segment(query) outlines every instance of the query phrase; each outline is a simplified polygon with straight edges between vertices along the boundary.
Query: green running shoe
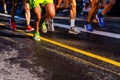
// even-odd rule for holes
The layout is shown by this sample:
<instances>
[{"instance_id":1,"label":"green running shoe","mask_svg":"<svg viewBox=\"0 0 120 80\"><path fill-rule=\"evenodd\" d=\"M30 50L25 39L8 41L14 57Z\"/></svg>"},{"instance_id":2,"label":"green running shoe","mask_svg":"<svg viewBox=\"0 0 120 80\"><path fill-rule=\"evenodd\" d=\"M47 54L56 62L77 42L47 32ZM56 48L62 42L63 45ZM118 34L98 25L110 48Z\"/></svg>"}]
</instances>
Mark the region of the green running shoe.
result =
<instances>
[{"instance_id":1,"label":"green running shoe","mask_svg":"<svg viewBox=\"0 0 120 80\"><path fill-rule=\"evenodd\" d=\"M43 20L41 23L42 28L42 32L45 33L47 33L47 27L45 22Z\"/></svg>"},{"instance_id":2,"label":"green running shoe","mask_svg":"<svg viewBox=\"0 0 120 80\"><path fill-rule=\"evenodd\" d=\"M34 37L33 37L35 41L41 41L40 37L40 33L39 32L35 32L34 35Z\"/></svg>"}]
</instances>

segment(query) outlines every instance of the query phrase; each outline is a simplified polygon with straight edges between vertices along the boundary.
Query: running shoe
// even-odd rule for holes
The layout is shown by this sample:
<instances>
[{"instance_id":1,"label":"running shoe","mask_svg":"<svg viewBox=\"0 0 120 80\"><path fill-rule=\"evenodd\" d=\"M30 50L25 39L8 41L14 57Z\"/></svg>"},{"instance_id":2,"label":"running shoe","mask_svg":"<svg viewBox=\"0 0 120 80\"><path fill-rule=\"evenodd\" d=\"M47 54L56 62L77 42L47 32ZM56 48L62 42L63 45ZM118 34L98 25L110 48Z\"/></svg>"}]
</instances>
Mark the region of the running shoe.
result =
<instances>
[{"instance_id":1,"label":"running shoe","mask_svg":"<svg viewBox=\"0 0 120 80\"><path fill-rule=\"evenodd\" d=\"M8 14L8 12L6 11L3 12L6 14Z\"/></svg>"},{"instance_id":2,"label":"running shoe","mask_svg":"<svg viewBox=\"0 0 120 80\"><path fill-rule=\"evenodd\" d=\"M42 32L45 33L47 33L47 29L46 24L43 20L41 23L42 28Z\"/></svg>"},{"instance_id":3,"label":"running shoe","mask_svg":"<svg viewBox=\"0 0 120 80\"><path fill-rule=\"evenodd\" d=\"M54 29L53 19L49 19L47 22L48 27L48 31L52 31L53 33Z\"/></svg>"},{"instance_id":4,"label":"running shoe","mask_svg":"<svg viewBox=\"0 0 120 80\"><path fill-rule=\"evenodd\" d=\"M32 26L28 25L26 26L26 30L24 31L29 32L34 31L34 27L33 29Z\"/></svg>"},{"instance_id":5,"label":"running shoe","mask_svg":"<svg viewBox=\"0 0 120 80\"><path fill-rule=\"evenodd\" d=\"M85 30L92 32L93 30L91 24L88 24L84 25Z\"/></svg>"},{"instance_id":6,"label":"running shoe","mask_svg":"<svg viewBox=\"0 0 120 80\"><path fill-rule=\"evenodd\" d=\"M96 17L98 21L98 23L100 27L104 27L104 22L103 17L100 16L100 14L97 14Z\"/></svg>"},{"instance_id":7,"label":"running shoe","mask_svg":"<svg viewBox=\"0 0 120 80\"><path fill-rule=\"evenodd\" d=\"M80 31L75 25L74 27L70 27L69 32L69 33L74 34L79 34L80 32Z\"/></svg>"},{"instance_id":8,"label":"running shoe","mask_svg":"<svg viewBox=\"0 0 120 80\"><path fill-rule=\"evenodd\" d=\"M10 20L9 19L10 27L14 32L16 30L16 26L15 22L14 22Z\"/></svg>"},{"instance_id":9,"label":"running shoe","mask_svg":"<svg viewBox=\"0 0 120 80\"><path fill-rule=\"evenodd\" d=\"M41 41L40 37L40 33L39 32L35 32L34 35L33 39L36 41Z\"/></svg>"}]
</instances>

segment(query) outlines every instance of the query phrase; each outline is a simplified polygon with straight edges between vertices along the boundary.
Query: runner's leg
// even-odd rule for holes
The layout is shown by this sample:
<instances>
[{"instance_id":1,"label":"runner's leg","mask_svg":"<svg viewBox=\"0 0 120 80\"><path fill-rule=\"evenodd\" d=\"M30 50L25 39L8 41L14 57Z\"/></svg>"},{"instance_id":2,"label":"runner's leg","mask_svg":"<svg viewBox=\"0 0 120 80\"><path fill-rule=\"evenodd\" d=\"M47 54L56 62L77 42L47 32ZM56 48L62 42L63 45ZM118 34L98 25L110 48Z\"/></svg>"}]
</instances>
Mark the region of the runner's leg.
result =
<instances>
[{"instance_id":1,"label":"runner's leg","mask_svg":"<svg viewBox=\"0 0 120 80\"><path fill-rule=\"evenodd\" d=\"M36 41L40 41L39 26L41 18L41 8L38 4L38 6L33 9L33 10L35 14L35 27L34 40Z\"/></svg>"},{"instance_id":2,"label":"runner's leg","mask_svg":"<svg viewBox=\"0 0 120 80\"><path fill-rule=\"evenodd\" d=\"M12 0L12 6L11 13L10 26L12 29L12 30L16 30L15 17L14 19L16 11L18 3L18 0Z\"/></svg>"},{"instance_id":3,"label":"runner's leg","mask_svg":"<svg viewBox=\"0 0 120 80\"><path fill-rule=\"evenodd\" d=\"M84 28L88 31L93 31L91 24L92 19L96 13L98 9L99 5L99 0L92 0L91 3L91 8L88 14L87 22L84 26Z\"/></svg>"},{"instance_id":4,"label":"runner's leg","mask_svg":"<svg viewBox=\"0 0 120 80\"><path fill-rule=\"evenodd\" d=\"M26 25L26 32L29 32L34 30L34 27L33 29L31 25L30 27L30 18L31 20L30 8L29 1L27 0L23 0L24 10L25 8L25 13Z\"/></svg>"},{"instance_id":5,"label":"runner's leg","mask_svg":"<svg viewBox=\"0 0 120 80\"><path fill-rule=\"evenodd\" d=\"M3 3L4 13L9 13L7 11L6 0L2 0Z\"/></svg>"},{"instance_id":6,"label":"runner's leg","mask_svg":"<svg viewBox=\"0 0 120 80\"><path fill-rule=\"evenodd\" d=\"M80 33L80 30L77 29L75 25L76 13L76 0L69 0L69 2L69 3L65 3L68 4L70 3L71 7L70 10L70 28L69 33L77 34ZM68 2L67 0L66 1Z\"/></svg>"},{"instance_id":7,"label":"runner's leg","mask_svg":"<svg viewBox=\"0 0 120 80\"><path fill-rule=\"evenodd\" d=\"M105 5L105 6L101 14L104 16L112 7L116 2L116 0L109 0L109 3ZM106 0L104 0L104 1L105 1Z\"/></svg>"}]
</instances>

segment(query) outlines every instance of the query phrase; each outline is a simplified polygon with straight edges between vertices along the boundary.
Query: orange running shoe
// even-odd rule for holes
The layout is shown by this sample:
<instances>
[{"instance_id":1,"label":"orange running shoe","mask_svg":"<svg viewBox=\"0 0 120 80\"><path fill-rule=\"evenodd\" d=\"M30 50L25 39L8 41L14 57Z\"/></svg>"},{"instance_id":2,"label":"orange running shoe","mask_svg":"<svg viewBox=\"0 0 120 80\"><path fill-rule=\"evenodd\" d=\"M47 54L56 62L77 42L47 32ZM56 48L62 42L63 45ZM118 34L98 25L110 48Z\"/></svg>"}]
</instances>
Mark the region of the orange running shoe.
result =
<instances>
[{"instance_id":1,"label":"orange running shoe","mask_svg":"<svg viewBox=\"0 0 120 80\"><path fill-rule=\"evenodd\" d=\"M26 30L26 32L30 32L34 30L35 29L31 27L33 26L27 25L26 28L25 32Z\"/></svg>"}]
</instances>

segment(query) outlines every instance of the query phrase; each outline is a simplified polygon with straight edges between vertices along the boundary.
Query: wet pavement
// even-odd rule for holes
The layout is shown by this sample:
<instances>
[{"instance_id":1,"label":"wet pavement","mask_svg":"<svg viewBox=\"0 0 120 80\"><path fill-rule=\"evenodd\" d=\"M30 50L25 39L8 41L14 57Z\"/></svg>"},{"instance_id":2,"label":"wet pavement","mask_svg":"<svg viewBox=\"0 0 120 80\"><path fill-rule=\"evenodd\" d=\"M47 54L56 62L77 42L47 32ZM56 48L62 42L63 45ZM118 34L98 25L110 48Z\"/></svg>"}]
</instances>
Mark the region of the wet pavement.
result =
<instances>
[{"instance_id":1,"label":"wet pavement","mask_svg":"<svg viewBox=\"0 0 120 80\"><path fill-rule=\"evenodd\" d=\"M25 21L21 21L21 20L16 21L17 25L17 29L24 31L22 32L24 33L18 32L20 31L14 32L9 28L9 18L4 16L0 16L0 52L0 80L120 80L120 68L119 64L120 60L120 39L118 38L104 36L100 35L95 35L97 34L82 31L80 34L76 35L70 34L68 33L68 29L62 28L58 26L55 27L55 31L44 34L41 31L41 37L42 35L43 39L41 42L35 42L32 38L31 36L28 36L24 34L25 27ZM94 28L96 30L113 33L119 34L120 32L120 18L111 20L107 16L105 20L106 24L106 25L105 29L102 29L98 26ZM108 62L103 61L105 60L98 59L94 56L95 57L91 57L86 55L81 51L82 52L73 51L72 49L61 47L57 45L45 41L44 38L56 42L70 46L76 49L82 50L86 52L86 54L90 53L101 56L102 59L107 58ZM65 24L69 25L69 20L64 19L60 19L54 18L55 23ZM86 17L83 17L84 20L78 20L76 21L76 25L83 28L83 26L86 21L85 22ZM112 62L108 63L110 62L108 61L114 61ZM30 23L33 25L33 22ZM111 64L111 63L115 63L116 64ZM113 62L116 61L117 63ZM95 25L97 24L92 24Z\"/></svg>"}]
</instances>

